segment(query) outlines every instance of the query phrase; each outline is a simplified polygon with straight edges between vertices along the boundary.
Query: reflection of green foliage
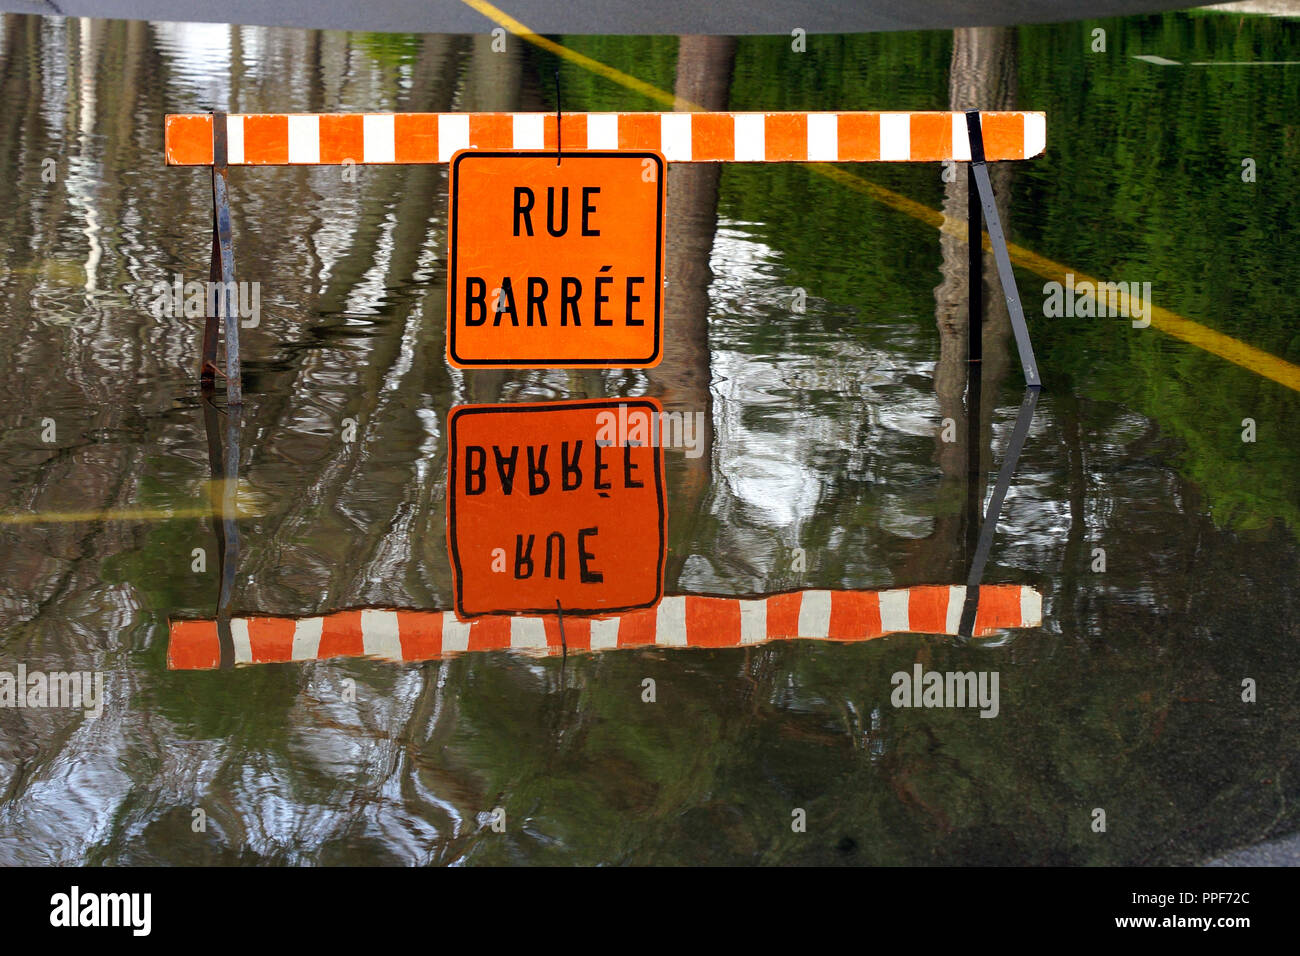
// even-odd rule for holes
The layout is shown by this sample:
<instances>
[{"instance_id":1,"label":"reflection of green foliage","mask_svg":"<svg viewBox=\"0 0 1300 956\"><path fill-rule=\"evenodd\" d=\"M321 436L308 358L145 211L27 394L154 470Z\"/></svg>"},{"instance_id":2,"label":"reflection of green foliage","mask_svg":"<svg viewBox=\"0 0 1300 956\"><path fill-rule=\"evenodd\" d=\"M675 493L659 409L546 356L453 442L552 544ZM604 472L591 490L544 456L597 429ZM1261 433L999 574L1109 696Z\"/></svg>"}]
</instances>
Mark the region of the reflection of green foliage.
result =
<instances>
[{"instance_id":1,"label":"reflection of green foliage","mask_svg":"<svg viewBox=\"0 0 1300 956\"><path fill-rule=\"evenodd\" d=\"M1094 56L1063 31L1031 26L1020 31L1022 47L1032 47L1037 55L1022 58L1020 82L1023 106L1048 111L1048 152L1040 161L1025 165L1017 181L1016 203L1072 212L1026 217L1022 237L1092 274L1147 278L1161 304L1295 362L1300 360L1300 340L1293 323L1292 289L1300 267L1289 237L1300 214L1300 195L1280 185L1300 158L1299 88L1290 69L1159 67L1132 59L1133 54L1158 53L1185 61L1291 58L1295 42L1285 21L1258 18L1241 24L1234 18L1165 16L1140 20L1128 31L1109 21L1110 53ZM1257 183L1241 182L1241 160L1249 155L1259 163ZM1086 117L1081 127L1052 120L1057 117Z\"/></svg>"},{"instance_id":2,"label":"reflection of green foliage","mask_svg":"<svg viewBox=\"0 0 1300 956\"><path fill-rule=\"evenodd\" d=\"M899 636L864 645L785 643L744 651L624 651L572 658L567 692L536 693L528 672L501 656L456 662L450 682L463 687L453 753L486 774L478 780L485 805L506 807L508 834L479 840L469 857L474 863L595 863L786 862L897 865L933 863L1108 864L1186 860L1218 840L1247 840L1272 823L1275 811L1267 798L1239 815L1221 812L1271 771L1241 770L1229 752L1275 767L1274 748L1287 734L1279 725L1229 721L1207 735L1204 717L1214 711L1200 687L1230 687L1254 650L1239 644L1209 648L1161 670L1155 684L1149 661L1171 639L1171 631L1117 635L1103 666L1089 648L1051 631L1026 632L1007 648L961 647L942 639ZM890 704L891 675L920 661L926 671L998 670L1000 716L987 721L973 709L897 709ZM1221 756L1234 785L1187 774L1180 752L1192 742ZM1196 608L1198 618L1215 627L1249 605L1249 595L1226 606ZM1211 818L1217 832L1162 846L1159 835L1191 830ZM639 687L647 675L657 679L658 702L642 703ZM1109 815L1105 839L1090 830L1094 806ZM791 831L791 810L806 809L808 832ZM720 689L734 704L723 711L714 702ZM553 687L560 664L545 663Z\"/></svg>"},{"instance_id":3,"label":"reflection of green foliage","mask_svg":"<svg viewBox=\"0 0 1300 956\"><path fill-rule=\"evenodd\" d=\"M389 66L398 66L414 63L418 56L423 37L419 34L383 33L365 32L353 34L357 47L363 50L377 62Z\"/></svg>"},{"instance_id":4,"label":"reflection of green foliage","mask_svg":"<svg viewBox=\"0 0 1300 956\"><path fill-rule=\"evenodd\" d=\"M807 288L809 295L891 317L931 314L934 287L916 281L918 263L938 263L933 230L882 207L832 181L795 165L729 164L724 167L720 214L748 224L756 237L779 251L781 268L790 285ZM946 65L950 57L951 34L937 32L814 37L805 54L792 53L788 37L746 37L738 43L731 107L740 110L947 108ZM941 182L930 167L871 166L871 180L936 206L941 202Z\"/></svg>"},{"instance_id":5,"label":"reflection of green foliage","mask_svg":"<svg viewBox=\"0 0 1300 956\"><path fill-rule=\"evenodd\" d=\"M1300 160L1296 116L1300 114L1300 85L1278 81L1289 69L1157 67L1131 58L1152 52L1183 61L1290 59L1295 43L1284 20L1170 15L1126 22L1104 21L1110 44L1107 56L1091 54L1078 36L1091 34L1091 23L1079 34L1041 26L1019 30L1021 46L1036 53L1021 58L1021 104L1048 112L1048 153L1043 159L1018 168L1012 215L1024 245L1109 280L1151 281L1153 298L1161 305L1293 362L1300 361L1292 290L1300 281L1300 256L1291 237L1300 218L1300 195L1278 187L1280 177ZM1245 530L1278 519L1300 534L1300 476L1294 443L1283 438L1300 409L1296 394L1202 351L1117 320L1037 321L1034 335L1045 369L1062 362L1084 391L1119 396L1184 444L1182 472L1200 486L1215 520ZM1241 442L1241 420L1248 416L1259 422L1260 438L1254 445ZM1241 160L1249 155L1259 163L1257 183L1241 182ZM1022 287L1027 304L1036 305L1043 280L1027 276ZM1078 128L1052 121L1053 117L1087 117ZM1018 206L1040 211L1016 218Z\"/></svg>"},{"instance_id":6,"label":"reflection of green foliage","mask_svg":"<svg viewBox=\"0 0 1300 956\"><path fill-rule=\"evenodd\" d=\"M178 737L191 740L225 738L240 752L282 749L293 731L289 713L300 691L304 676L302 665L277 664L240 667L230 671L170 671L166 669L166 640L160 640L156 651L150 654L149 668L157 670L146 699L139 705L155 712L170 723ZM156 634L167 634L166 617L158 617Z\"/></svg>"},{"instance_id":7,"label":"reflection of green foliage","mask_svg":"<svg viewBox=\"0 0 1300 956\"><path fill-rule=\"evenodd\" d=\"M952 40L948 31L818 36L809 39L807 53L792 53L788 37L744 37L738 43L730 106L736 110L893 109L947 109L948 69Z\"/></svg>"},{"instance_id":8,"label":"reflection of green foliage","mask_svg":"<svg viewBox=\"0 0 1300 956\"><path fill-rule=\"evenodd\" d=\"M733 164L723 170L720 214L748 224L743 230L778 251L777 267L788 285L805 288L808 295L836 306L852 306L839 331L853 335L856 326L879 322L881 317L933 326L934 286L939 281L937 236L930 227L902 216L828 179L791 165ZM895 190L916 193L920 184L916 169L873 170L872 180ZM926 263L925 276L934 282L917 281L918 263ZM938 188L930 188L926 197L938 205ZM924 180L938 182L938 177L927 173ZM772 344L760 337L758 344Z\"/></svg>"},{"instance_id":9,"label":"reflection of green foliage","mask_svg":"<svg viewBox=\"0 0 1300 956\"><path fill-rule=\"evenodd\" d=\"M1290 238L1300 217L1300 193L1278 187L1300 154L1300 85L1277 82L1278 72L1246 68L1162 68L1131 59L1134 53L1161 53L1176 60L1287 59L1293 43L1283 20L1168 16L1018 29L1018 106L1048 113L1048 154L1015 167L1008 224L1012 240L1084 272L1117 281L1150 281L1158 304L1296 363L1300 358L1292 290L1300 281L1300 252ZM1300 534L1300 476L1296 449L1282 437L1300 409L1294 393L1158 332L1133 330L1125 320L1041 318L1042 278L1023 271L1017 276L1047 384L1069 378L1087 395L1124 401L1183 443L1182 472L1200 486L1215 520L1244 530L1278 519ZM939 254L934 230L799 167L737 164L725 167L719 211L773 249L782 280L849 312L836 331L866 338L882 323L912 322L931 329ZM739 44L732 95L734 108L946 108L951 33L817 38L794 71L785 38L744 38ZM854 167L854 173L938 209L943 185L931 166ZM755 348L780 349L779 325L755 330ZM1088 42L1094 24L1108 29L1108 54L1092 54ZM1239 422L1248 416L1260 423L1260 442L1242 445ZM1240 160L1249 154L1259 163L1259 182L1242 183ZM933 268L934 283L916 281Z\"/></svg>"},{"instance_id":10,"label":"reflection of green foliage","mask_svg":"<svg viewBox=\"0 0 1300 956\"><path fill-rule=\"evenodd\" d=\"M561 107L574 112L660 110L665 108L664 104L595 74L581 66L531 45L525 45L526 59L537 78L536 83L549 109L555 109L555 69L560 69ZM665 91L673 90L677 43L677 38L670 36L582 36L557 37L557 41L574 51L621 70Z\"/></svg>"},{"instance_id":11,"label":"reflection of green foliage","mask_svg":"<svg viewBox=\"0 0 1300 956\"><path fill-rule=\"evenodd\" d=\"M215 540L212 535L210 519L188 517L157 521L152 524L141 547L114 555L105 561L104 575L107 585L130 581L145 598L147 610L164 613L177 608L200 608L215 601L217 573ZM140 479L138 502L142 508L191 508L208 504L206 497L197 497L191 481L188 488L183 476L171 474L170 459L152 459L153 467ZM207 549L207 572L201 575L191 572L192 550L195 546Z\"/></svg>"},{"instance_id":12,"label":"reflection of green foliage","mask_svg":"<svg viewBox=\"0 0 1300 956\"><path fill-rule=\"evenodd\" d=\"M145 705L168 718L182 737L205 738L242 734L246 745L260 748L285 734L285 712L298 688L298 670L290 665L241 669L232 674L169 672L166 668L168 617L185 614L211 617L215 613L219 576L216 541L209 518L160 520L152 526L140 547L107 558L104 568L105 584L131 583L142 602L144 618L152 631L165 639L155 641L144 656L143 666L154 675L150 691L156 698ZM194 497L190 472L178 473L175 459L155 459L147 476L141 479L139 500L142 507L183 508L207 502ZM192 572L192 548L203 547L207 552L207 570L203 573Z\"/></svg>"}]
</instances>

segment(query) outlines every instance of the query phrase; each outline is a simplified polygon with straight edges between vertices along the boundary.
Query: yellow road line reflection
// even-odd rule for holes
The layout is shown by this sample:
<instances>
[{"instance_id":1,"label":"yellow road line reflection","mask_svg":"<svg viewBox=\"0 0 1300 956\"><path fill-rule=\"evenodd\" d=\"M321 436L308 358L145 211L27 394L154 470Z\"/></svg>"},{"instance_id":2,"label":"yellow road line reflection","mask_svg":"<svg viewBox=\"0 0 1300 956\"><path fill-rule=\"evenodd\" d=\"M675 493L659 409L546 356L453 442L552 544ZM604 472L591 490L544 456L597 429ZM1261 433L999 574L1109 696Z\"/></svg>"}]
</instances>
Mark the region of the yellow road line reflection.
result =
<instances>
[{"instance_id":1,"label":"yellow road line reflection","mask_svg":"<svg viewBox=\"0 0 1300 956\"><path fill-rule=\"evenodd\" d=\"M106 509L58 512L0 513L0 526L31 525L88 522L144 522L199 518L222 517L248 518L266 514L265 501L241 481L237 490L237 503L233 511L221 506L220 502L225 496L225 479L205 482L212 503L169 506L128 506Z\"/></svg>"}]
</instances>

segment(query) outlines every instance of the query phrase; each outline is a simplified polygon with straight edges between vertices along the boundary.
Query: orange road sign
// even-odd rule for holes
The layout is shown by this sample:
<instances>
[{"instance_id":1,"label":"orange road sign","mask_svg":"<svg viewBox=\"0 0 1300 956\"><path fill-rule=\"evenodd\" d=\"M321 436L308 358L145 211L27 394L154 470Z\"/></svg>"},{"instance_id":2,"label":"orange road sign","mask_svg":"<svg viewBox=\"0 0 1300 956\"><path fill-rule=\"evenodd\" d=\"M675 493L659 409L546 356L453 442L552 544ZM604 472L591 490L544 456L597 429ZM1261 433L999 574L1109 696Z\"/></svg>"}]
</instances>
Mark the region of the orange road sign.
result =
<instances>
[{"instance_id":1,"label":"orange road sign","mask_svg":"<svg viewBox=\"0 0 1300 956\"><path fill-rule=\"evenodd\" d=\"M656 435L662 407L654 398L625 398L525 404L457 406L450 411L447 522L456 615L463 620L490 614L554 614L558 602L564 614L601 614L656 606L662 594L667 522L662 452Z\"/></svg>"},{"instance_id":2,"label":"orange road sign","mask_svg":"<svg viewBox=\"0 0 1300 956\"><path fill-rule=\"evenodd\" d=\"M646 368L661 361L665 176L664 155L650 150L564 152L462 150L451 159L447 334L447 360L459 368L613 367Z\"/></svg>"}]
</instances>

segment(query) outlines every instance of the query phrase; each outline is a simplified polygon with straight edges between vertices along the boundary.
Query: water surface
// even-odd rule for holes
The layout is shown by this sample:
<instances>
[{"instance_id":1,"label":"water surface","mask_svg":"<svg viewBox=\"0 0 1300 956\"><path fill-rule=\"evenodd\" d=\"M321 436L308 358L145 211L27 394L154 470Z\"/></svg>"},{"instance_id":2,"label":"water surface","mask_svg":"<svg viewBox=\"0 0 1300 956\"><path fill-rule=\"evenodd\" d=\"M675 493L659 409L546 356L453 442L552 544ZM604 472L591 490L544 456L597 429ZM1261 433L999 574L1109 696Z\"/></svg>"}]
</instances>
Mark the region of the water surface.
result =
<instances>
[{"instance_id":1,"label":"water surface","mask_svg":"<svg viewBox=\"0 0 1300 956\"><path fill-rule=\"evenodd\" d=\"M500 651L406 665L352 659L183 673L166 669L168 618L214 616L220 587L207 420L195 379L201 321L150 314L154 282L207 277L211 191L204 170L162 166L162 115L185 111L554 110L557 65L565 110L654 109L659 105L517 41L495 54L488 36L405 36L4 16L0 41L0 316L0 669L102 670L109 700L98 721L67 710L0 709L0 860L25 863L1187 863L1297 830L1300 471L1296 392L1171 337L1118 319L1043 317L1043 276L1018 272L1044 383L983 579L1041 591L1044 625L969 644L947 636L898 635L857 645L801 641L719 650L629 650L542 660ZM243 332L246 407L238 431L240 520L230 610L302 616L351 607L450 608L444 503L447 411L455 404L649 395L708 421L705 455L668 450L668 594L757 595L804 588L875 589L964 582L972 559L971 451L979 453L974 500L986 501L1011 436L1024 385L990 262L976 449L966 443L965 245L804 165L674 167L669 183L667 360L651 371L459 373L444 362L446 167L363 168L351 183L336 168L231 170L237 274L261 284L261 324ZM1023 108L1048 112L1048 154L993 171L1012 241L1081 273L1151 284L1158 305L1295 363L1300 89L1295 66L1157 67L1134 54L1190 61L1300 59L1295 20L1203 13L993 30L815 37L796 55L786 39L558 38L587 55L718 109ZM1001 713L891 707L891 674L924 668L1000 672ZM964 175L946 184L937 166L849 168L849 172L933 209L965 213ZM1094 28L1107 30L1107 53L1090 52ZM505 834L487 825L494 807L506 809ZM1242 703L1244 678L1258 683L1258 702Z\"/></svg>"}]
</instances>

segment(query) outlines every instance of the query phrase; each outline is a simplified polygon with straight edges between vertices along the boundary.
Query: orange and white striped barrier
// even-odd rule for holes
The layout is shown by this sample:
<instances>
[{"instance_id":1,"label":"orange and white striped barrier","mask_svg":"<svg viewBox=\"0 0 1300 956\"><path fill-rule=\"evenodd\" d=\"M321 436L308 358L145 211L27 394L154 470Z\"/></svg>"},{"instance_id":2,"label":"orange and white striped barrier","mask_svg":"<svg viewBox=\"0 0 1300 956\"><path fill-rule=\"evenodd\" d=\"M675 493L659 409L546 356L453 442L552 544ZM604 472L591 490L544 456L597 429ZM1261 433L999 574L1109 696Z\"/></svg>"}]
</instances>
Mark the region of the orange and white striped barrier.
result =
<instances>
[{"instance_id":1,"label":"orange and white striped barrier","mask_svg":"<svg viewBox=\"0 0 1300 956\"><path fill-rule=\"evenodd\" d=\"M816 639L847 642L864 641L899 632L957 635L967 588L963 586L925 586L879 591L806 590L752 599L688 596L666 597L654 608L603 617L564 618L564 642L569 651L598 651L632 647L738 647L785 639ZM335 657L368 657L393 661L423 661L471 651L509 650L554 655L563 650L557 616L490 616L463 623L450 611L359 609L306 618L270 617L233 618L230 623L235 664L320 660ZM1015 585L985 585L981 586L973 635L979 637L1004 629L1040 627L1042 622L1042 596L1032 588ZM170 622L168 669L208 669L218 667L220 652L217 624L214 620L179 620Z\"/></svg>"},{"instance_id":2,"label":"orange and white striped barrier","mask_svg":"<svg viewBox=\"0 0 1300 956\"><path fill-rule=\"evenodd\" d=\"M229 166L445 163L460 149L654 149L671 162L788 162L969 161L971 157L966 116L963 112L922 111L914 112L704 112L581 113L563 114L557 143L557 116L546 113L366 113L344 114L231 114L226 118ZM985 158L990 161L1027 159L1042 153L1045 147L1045 113L1022 111L981 112ZM211 114L173 114L165 116L165 156L167 165L192 166L213 164L213 126Z\"/></svg>"}]
</instances>

